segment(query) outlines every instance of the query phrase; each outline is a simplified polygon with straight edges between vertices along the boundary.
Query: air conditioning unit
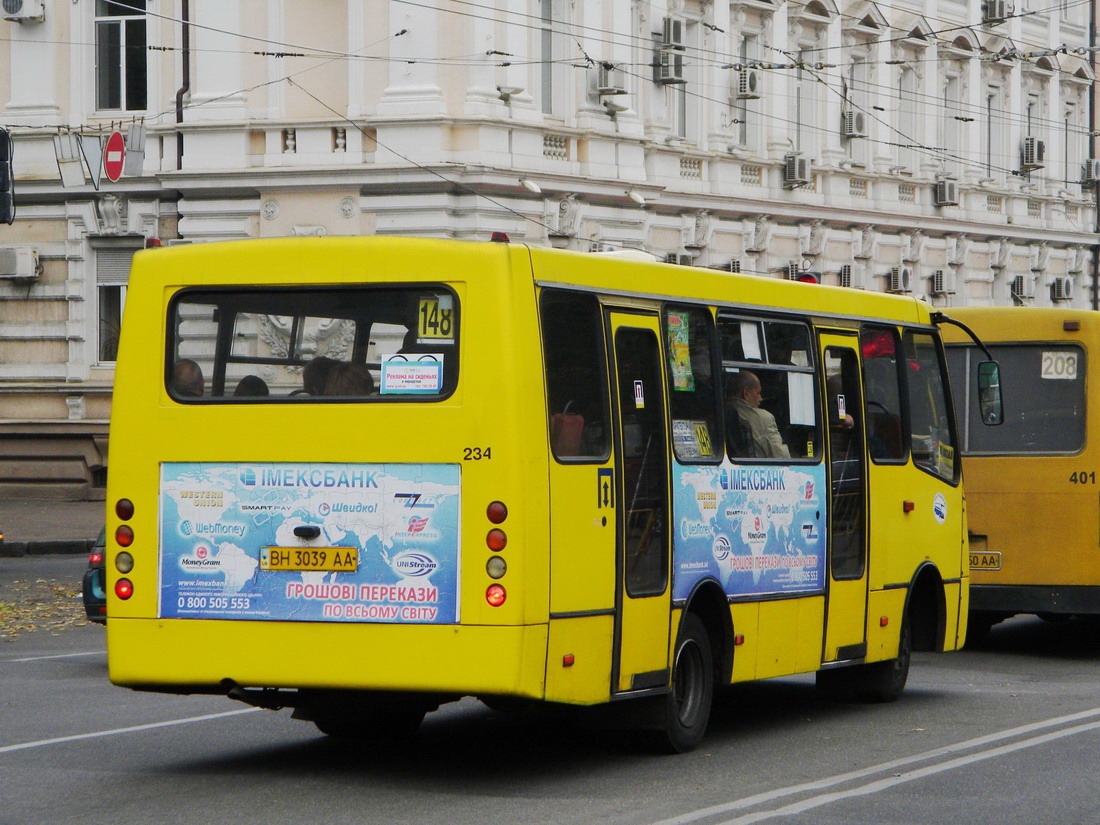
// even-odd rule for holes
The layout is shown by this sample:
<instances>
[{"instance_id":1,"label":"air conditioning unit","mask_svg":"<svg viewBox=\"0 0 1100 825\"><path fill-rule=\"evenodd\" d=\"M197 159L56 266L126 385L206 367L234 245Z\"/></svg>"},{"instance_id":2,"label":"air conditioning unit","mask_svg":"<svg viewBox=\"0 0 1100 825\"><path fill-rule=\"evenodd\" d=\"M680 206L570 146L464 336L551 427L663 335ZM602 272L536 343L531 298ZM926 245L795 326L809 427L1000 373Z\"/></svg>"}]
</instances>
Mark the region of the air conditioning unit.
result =
<instances>
[{"instance_id":1,"label":"air conditioning unit","mask_svg":"<svg viewBox=\"0 0 1100 825\"><path fill-rule=\"evenodd\" d=\"M933 272L930 281L930 293L935 296L944 296L954 294L955 292L951 277L945 270L940 269Z\"/></svg>"},{"instance_id":2,"label":"air conditioning unit","mask_svg":"<svg viewBox=\"0 0 1100 825\"><path fill-rule=\"evenodd\" d=\"M810 159L802 153L790 153L784 157L783 180L785 188L794 188L810 184Z\"/></svg>"},{"instance_id":3,"label":"air conditioning unit","mask_svg":"<svg viewBox=\"0 0 1100 825\"><path fill-rule=\"evenodd\" d=\"M1082 184L1088 186L1096 186L1100 181L1100 159L1096 158L1090 158L1085 161L1083 167Z\"/></svg>"},{"instance_id":4,"label":"air conditioning unit","mask_svg":"<svg viewBox=\"0 0 1100 825\"><path fill-rule=\"evenodd\" d=\"M893 267L889 274L889 281L888 286L890 292L898 294L905 294L911 292L911 288L913 277L913 272L912 267Z\"/></svg>"},{"instance_id":5,"label":"air conditioning unit","mask_svg":"<svg viewBox=\"0 0 1100 825\"><path fill-rule=\"evenodd\" d=\"M1073 295L1073 280L1066 276L1056 276L1050 284L1050 296L1052 302L1066 302L1071 300Z\"/></svg>"},{"instance_id":6,"label":"air conditioning unit","mask_svg":"<svg viewBox=\"0 0 1100 825\"><path fill-rule=\"evenodd\" d=\"M37 277L40 273L37 251L31 248L5 247L0 249L0 278L23 279L29 279Z\"/></svg>"},{"instance_id":7,"label":"air conditioning unit","mask_svg":"<svg viewBox=\"0 0 1100 825\"><path fill-rule=\"evenodd\" d=\"M842 126L841 128L842 136L850 138L859 137L865 137L867 133L866 128L866 115L862 112L848 110L842 112Z\"/></svg>"},{"instance_id":8,"label":"air conditioning unit","mask_svg":"<svg viewBox=\"0 0 1100 825\"><path fill-rule=\"evenodd\" d=\"M959 197L958 182L951 180L940 180L935 182L933 189L933 200L935 205L940 206L954 206L959 204Z\"/></svg>"},{"instance_id":9,"label":"air conditioning unit","mask_svg":"<svg viewBox=\"0 0 1100 825\"><path fill-rule=\"evenodd\" d=\"M2 10L4 19L19 22L42 22L45 16L43 0L2 0Z\"/></svg>"},{"instance_id":10,"label":"air conditioning unit","mask_svg":"<svg viewBox=\"0 0 1100 825\"><path fill-rule=\"evenodd\" d=\"M683 20L675 18L667 17L663 19L662 38L661 44L664 48L682 50L684 47L683 32Z\"/></svg>"},{"instance_id":11,"label":"air conditioning unit","mask_svg":"<svg viewBox=\"0 0 1100 825\"><path fill-rule=\"evenodd\" d=\"M624 71L609 62L600 62L597 67L597 78L596 87L598 95L619 95L626 94Z\"/></svg>"},{"instance_id":12,"label":"air conditioning unit","mask_svg":"<svg viewBox=\"0 0 1100 825\"><path fill-rule=\"evenodd\" d=\"M1030 276L1020 275L1015 275L1010 283L1010 292L1012 297L1019 300L1034 298L1034 278Z\"/></svg>"},{"instance_id":13,"label":"air conditioning unit","mask_svg":"<svg viewBox=\"0 0 1100 825\"><path fill-rule=\"evenodd\" d=\"M796 261L790 261L787 265L784 271L784 277L788 280L797 281L802 273L800 262Z\"/></svg>"},{"instance_id":14,"label":"air conditioning unit","mask_svg":"<svg viewBox=\"0 0 1100 825\"><path fill-rule=\"evenodd\" d=\"M667 253L664 258L664 262L674 264L685 266L693 266L695 261L694 257L688 254L672 253Z\"/></svg>"},{"instance_id":15,"label":"air conditioning unit","mask_svg":"<svg viewBox=\"0 0 1100 825\"><path fill-rule=\"evenodd\" d=\"M1000 22L1012 14L1012 8L1006 0L983 0L982 5L982 21L985 23L995 23Z\"/></svg>"},{"instance_id":16,"label":"air conditioning unit","mask_svg":"<svg viewBox=\"0 0 1100 825\"><path fill-rule=\"evenodd\" d=\"M1032 136L1028 136L1023 139L1021 165L1023 170L1028 171L1044 167L1045 151L1045 141Z\"/></svg>"},{"instance_id":17,"label":"air conditioning unit","mask_svg":"<svg viewBox=\"0 0 1100 825\"><path fill-rule=\"evenodd\" d=\"M849 264L845 264L840 267L838 274L838 285L842 287L849 288L853 288L853 267Z\"/></svg>"},{"instance_id":18,"label":"air conditioning unit","mask_svg":"<svg viewBox=\"0 0 1100 825\"><path fill-rule=\"evenodd\" d=\"M758 99L761 97L761 78L759 72L754 69L745 69L737 73L736 84L735 99L741 100Z\"/></svg>"},{"instance_id":19,"label":"air conditioning unit","mask_svg":"<svg viewBox=\"0 0 1100 825\"><path fill-rule=\"evenodd\" d=\"M735 273L741 273L741 263L740 259L732 259L725 263L714 266L712 268L717 270Z\"/></svg>"},{"instance_id":20,"label":"air conditioning unit","mask_svg":"<svg viewBox=\"0 0 1100 825\"><path fill-rule=\"evenodd\" d=\"M675 49L662 47L658 51L655 63L655 69L654 82L667 85L685 83L683 63L683 52Z\"/></svg>"}]
</instances>

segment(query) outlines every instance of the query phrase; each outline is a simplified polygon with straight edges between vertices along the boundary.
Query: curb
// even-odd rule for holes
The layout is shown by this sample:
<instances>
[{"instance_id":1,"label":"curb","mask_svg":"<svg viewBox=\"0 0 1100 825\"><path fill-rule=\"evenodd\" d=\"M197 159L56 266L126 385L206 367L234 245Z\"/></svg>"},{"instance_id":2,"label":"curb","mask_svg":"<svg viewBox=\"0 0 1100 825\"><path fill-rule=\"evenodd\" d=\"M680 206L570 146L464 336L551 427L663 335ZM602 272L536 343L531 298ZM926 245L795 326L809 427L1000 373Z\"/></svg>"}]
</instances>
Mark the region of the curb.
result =
<instances>
[{"instance_id":1,"label":"curb","mask_svg":"<svg viewBox=\"0 0 1100 825\"><path fill-rule=\"evenodd\" d=\"M74 540L18 541L6 541L0 540L0 557L17 557L41 555L66 554L87 554L95 540L89 539Z\"/></svg>"}]
</instances>

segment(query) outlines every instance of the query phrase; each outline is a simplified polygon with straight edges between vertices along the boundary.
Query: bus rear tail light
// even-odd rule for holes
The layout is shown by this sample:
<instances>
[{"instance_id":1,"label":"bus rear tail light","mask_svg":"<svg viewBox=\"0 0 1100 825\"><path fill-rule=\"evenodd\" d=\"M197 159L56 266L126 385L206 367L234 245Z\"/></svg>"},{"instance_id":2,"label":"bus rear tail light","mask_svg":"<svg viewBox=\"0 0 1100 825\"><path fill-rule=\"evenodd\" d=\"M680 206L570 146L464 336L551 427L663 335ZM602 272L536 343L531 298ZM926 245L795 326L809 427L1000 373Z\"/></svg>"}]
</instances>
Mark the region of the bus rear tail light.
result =
<instances>
[{"instance_id":1,"label":"bus rear tail light","mask_svg":"<svg viewBox=\"0 0 1100 825\"><path fill-rule=\"evenodd\" d=\"M505 603L507 596L505 589L501 584L494 584L489 586L486 592L486 599L489 605L495 607L501 606Z\"/></svg>"},{"instance_id":2,"label":"bus rear tail light","mask_svg":"<svg viewBox=\"0 0 1100 825\"><path fill-rule=\"evenodd\" d=\"M489 549L495 552L500 552L507 546L507 537L504 531L498 528L494 528L487 533L486 542Z\"/></svg>"},{"instance_id":3,"label":"bus rear tail light","mask_svg":"<svg viewBox=\"0 0 1100 825\"><path fill-rule=\"evenodd\" d=\"M131 527L127 525L120 525L116 530L115 537L117 544L122 547L130 547L134 539L134 533Z\"/></svg>"},{"instance_id":4,"label":"bus rear tail light","mask_svg":"<svg viewBox=\"0 0 1100 825\"><path fill-rule=\"evenodd\" d=\"M124 551L119 553L115 559L115 565L117 570L124 575L129 573L133 570L134 564L133 556L129 553Z\"/></svg>"},{"instance_id":5,"label":"bus rear tail light","mask_svg":"<svg viewBox=\"0 0 1100 825\"><path fill-rule=\"evenodd\" d=\"M508 514L507 506L503 502L495 501L488 505L487 510L487 517L490 522L494 524L499 524L504 522Z\"/></svg>"},{"instance_id":6,"label":"bus rear tail light","mask_svg":"<svg viewBox=\"0 0 1100 825\"><path fill-rule=\"evenodd\" d=\"M125 578L121 578L116 582L114 590L117 597L122 600L128 600L133 594L133 586L131 581Z\"/></svg>"},{"instance_id":7,"label":"bus rear tail light","mask_svg":"<svg viewBox=\"0 0 1100 825\"><path fill-rule=\"evenodd\" d=\"M128 499L123 498L117 501L115 509L116 514L122 521L127 521L133 517L134 513L134 504Z\"/></svg>"},{"instance_id":8,"label":"bus rear tail light","mask_svg":"<svg viewBox=\"0 0 1100 825\"><path fill-rule=\"evenodd\" d=\"M487 562L486 569L487 575L494 580L502 578L507 573L507 565L503 557L497 556L491 556Z\"/></svg>"}]
</instances>

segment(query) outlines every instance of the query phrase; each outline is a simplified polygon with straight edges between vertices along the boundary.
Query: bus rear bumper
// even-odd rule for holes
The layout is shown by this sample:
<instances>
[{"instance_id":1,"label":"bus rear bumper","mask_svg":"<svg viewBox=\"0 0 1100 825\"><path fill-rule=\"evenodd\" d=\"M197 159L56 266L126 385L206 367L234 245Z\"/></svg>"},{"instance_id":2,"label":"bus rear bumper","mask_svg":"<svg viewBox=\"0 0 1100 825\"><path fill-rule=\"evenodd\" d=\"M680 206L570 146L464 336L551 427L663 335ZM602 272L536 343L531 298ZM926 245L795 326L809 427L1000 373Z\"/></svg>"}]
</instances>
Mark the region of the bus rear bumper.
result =
<instances>
[{"instance_id":1,"label":"bus rear bumper","mask_svg":"<svg viewBox=\"0 0 1100 825\"><path fill-rule=\"evenodd\" d=\"M544 696L547 626L446 626L141 619L111 617L108 633L109 672L112 683L137 689L183 693L227 693L233 688L366 690L513 696L540 699Z\"/></svg>"},{"instance_id":2,"label":"bus rear bumper","mask_svg":"<svg viewBox=\"0 0 1100 825\"><path fill-rule=\"evenodd\" d=\"M1020 586L978 585L972 584L970 588L970 611L1007 614L1032 613L1100 615L1100 586Z\"/></svg>"}]
</instances>

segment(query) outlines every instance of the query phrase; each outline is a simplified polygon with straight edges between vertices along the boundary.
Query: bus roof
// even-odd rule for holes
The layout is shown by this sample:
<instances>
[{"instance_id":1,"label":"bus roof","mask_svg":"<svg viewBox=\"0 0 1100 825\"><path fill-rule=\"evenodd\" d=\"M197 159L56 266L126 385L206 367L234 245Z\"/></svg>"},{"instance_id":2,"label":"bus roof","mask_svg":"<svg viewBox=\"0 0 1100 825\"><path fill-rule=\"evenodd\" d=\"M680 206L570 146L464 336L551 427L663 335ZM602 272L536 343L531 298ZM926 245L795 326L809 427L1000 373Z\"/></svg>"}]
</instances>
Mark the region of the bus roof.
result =
<instances>
[{"instance_id":1,"label":"bus roof","mask_svg":"<svg viewBox=\"0 0 1100 825\"><path fill-rule=\"evenodd\" d=\"M963 307L944 310L948 316L969 326L984 342L1041 341L1065 340L1086 332L1093 334L1099 329L1097 313L1085 310L1038 307L1003 307ZM948 325L942 326L945 343L970 343L971 339L959 329ZM1066 329L1066 322L1075 322L1077 330Z\"/></svg>"}]
</instances>

